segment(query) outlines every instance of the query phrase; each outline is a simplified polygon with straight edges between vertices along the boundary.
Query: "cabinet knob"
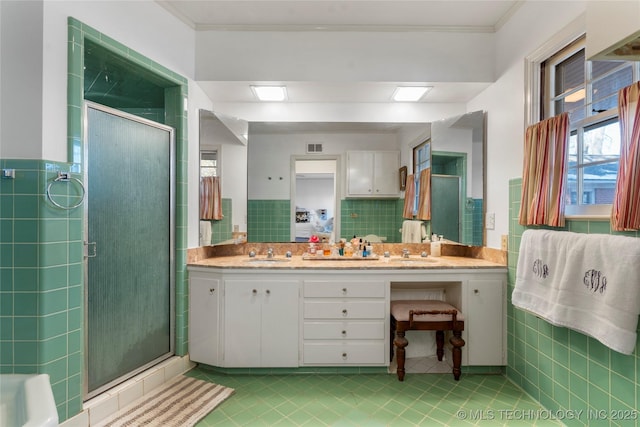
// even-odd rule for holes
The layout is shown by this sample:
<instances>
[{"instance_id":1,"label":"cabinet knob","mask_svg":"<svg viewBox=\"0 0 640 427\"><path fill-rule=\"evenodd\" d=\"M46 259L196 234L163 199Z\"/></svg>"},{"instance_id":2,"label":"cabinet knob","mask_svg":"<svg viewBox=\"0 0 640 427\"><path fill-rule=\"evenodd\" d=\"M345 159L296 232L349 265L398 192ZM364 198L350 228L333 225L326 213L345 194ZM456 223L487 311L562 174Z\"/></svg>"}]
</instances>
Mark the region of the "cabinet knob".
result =
<instances>
[{"instance_id":1,"label":"cabinet knob","mask_svg":"<svg viewBox=\"0 0 640 427\"><path fill-rule=\"evenodd\" d=\"M210 288L209 291L210 294L213 294L215 290L215 288Z\"/></svg>"},{"instance_id":2,"label":"cabinet knob","mask_svg":"<svg viewBox=\"0 0 640 427\"><path fill-rule=\"evenodd\" d=\"M347 332L346 330L342 330L341 334L344 336L346 336Z\"/></svg>"},{"instance_id":3,"label":"cabinet knob","mask_svg":"<svg viewBox=\"0 0 640 427\"><path fill-rule=\"evenodd\" d=\"M253 289L252 292L255 296L257 294L257 290L255 289Z\"/></svg>"},{"instance_id":4,"label":"cabinet knob","mask_svg":"<svg viewBox=\"0 0 640 427\"><path fill-rule=\"evenodd\" d=\"M347 358L347 353L345 352L346 353L342 353L342 357L345 361Z\"/></svg>"},{"instance_id":5,"label":"cabinet knob","mask_svg":"<svg viewBox=\"0 0 640 427\"><path fill-rule=\"evenodd\" d=\"M347 316L348 312L347 309L343 309L342 311L342 315L345 316Z\"/></svg>"},{"instance_id":6,"label":"cabinet knob","mask_svg":"<svg viewBox=\"0 0 640 427\"><path fill-rule=\"evenodd\" d=\"M474 289L474 294L478 294L479 292L479 290L478 289Z\"/></svg>"},{"instance_id":7,"label":"cabinet knob","mask_svg":"<svg viewBox=\"0 0 640 427\"><path fill-rule=\"evenodd\" d=\"M266 291L267 296L268 295L270 294L270 290L268 288Z\"/></svg>"},{"instance_id":8,"label":"cabinet knob","mask_svg":"<svg viewBox=\"0 0 640 427\"><path fill-rule=\"evenodd\" d=\"M347 288L342 288L342 292L343 294L347 294L347 290L348 292Z\"/></svg>"}]
</instances>

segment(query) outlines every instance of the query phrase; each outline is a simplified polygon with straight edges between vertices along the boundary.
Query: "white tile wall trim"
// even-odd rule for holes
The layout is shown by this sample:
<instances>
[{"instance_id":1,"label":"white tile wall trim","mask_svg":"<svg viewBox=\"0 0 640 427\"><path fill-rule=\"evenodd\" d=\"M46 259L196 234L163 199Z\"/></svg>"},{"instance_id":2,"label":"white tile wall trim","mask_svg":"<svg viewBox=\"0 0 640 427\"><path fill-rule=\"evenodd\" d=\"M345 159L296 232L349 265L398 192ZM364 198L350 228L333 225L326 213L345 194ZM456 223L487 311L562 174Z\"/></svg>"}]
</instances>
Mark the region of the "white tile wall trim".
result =
<instances>
[{"instance_id":1,"label":"white tile wall trim","mask_svg":"<svg viewBox=\"0 0 640 427\"><path fill-rule=\"evenodd\" d=\"M89 427L95 424L158 387L171 379L192 369L196 364L190 361L188 356L174 356L98 396L86 402L81 413L61 423L59 427Z\"/></svg>"}]
</instances>

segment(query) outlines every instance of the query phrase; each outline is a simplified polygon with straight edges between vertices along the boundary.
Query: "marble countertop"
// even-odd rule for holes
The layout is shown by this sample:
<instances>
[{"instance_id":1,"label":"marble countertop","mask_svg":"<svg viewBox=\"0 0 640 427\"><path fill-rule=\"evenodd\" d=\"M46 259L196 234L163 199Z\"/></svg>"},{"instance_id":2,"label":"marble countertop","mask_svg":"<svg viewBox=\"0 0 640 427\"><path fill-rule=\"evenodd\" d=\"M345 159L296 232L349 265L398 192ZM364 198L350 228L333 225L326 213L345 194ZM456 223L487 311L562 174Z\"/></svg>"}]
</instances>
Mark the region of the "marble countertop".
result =
<instances>
[{"instance_id":1,"label":"marble countertop","mask_svg":"<svg viewBox=\"0 0 640 427\"><path fill-rule=\"evenodd\" d=\"M293 255L290 259L280 255L268 260L263 254L251 259L248 255L237 255L206 258L198 261L190 262L188 266L206 267L228 269L258 269L281 270L304 270L309 269L354 270L441 269L492 269L501 268L506 269L506 265L482 259L452 256L445 256L437 257L429 256L425 258L414 255L407 259L400 256L365 258L337 258L318 256Z\"/></svg>"}]
</instances>

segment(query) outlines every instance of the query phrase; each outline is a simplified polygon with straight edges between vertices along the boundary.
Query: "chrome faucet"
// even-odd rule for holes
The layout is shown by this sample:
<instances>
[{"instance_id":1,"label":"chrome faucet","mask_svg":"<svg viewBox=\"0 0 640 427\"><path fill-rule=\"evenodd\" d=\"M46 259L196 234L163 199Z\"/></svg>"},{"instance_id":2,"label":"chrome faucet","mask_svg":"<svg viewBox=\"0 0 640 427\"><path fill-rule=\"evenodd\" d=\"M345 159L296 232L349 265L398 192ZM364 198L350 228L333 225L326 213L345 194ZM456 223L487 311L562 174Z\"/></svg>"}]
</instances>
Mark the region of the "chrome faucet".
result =
<instances>
[{"instance_id":1,"label":"chrome faucet","mask_svg":"<svg viewBox=\"0 0 640 427\"><path fill-rule=\"evenodd\" d=\"M409 250L407 249L403 249L402 252L402 257L405 258L409 258Z\"/></svg>"},{"instance_id":2,"label":"chrome faucet","mask_svg":"<svg viewBox=\"0 0 640 427\"><path fill-rule=\"evenodd\" d=\"M267 251L267 257L268 259L272 259L274 257L274 253L273 248L268 248Z\"/></svg>"}]
</instances>

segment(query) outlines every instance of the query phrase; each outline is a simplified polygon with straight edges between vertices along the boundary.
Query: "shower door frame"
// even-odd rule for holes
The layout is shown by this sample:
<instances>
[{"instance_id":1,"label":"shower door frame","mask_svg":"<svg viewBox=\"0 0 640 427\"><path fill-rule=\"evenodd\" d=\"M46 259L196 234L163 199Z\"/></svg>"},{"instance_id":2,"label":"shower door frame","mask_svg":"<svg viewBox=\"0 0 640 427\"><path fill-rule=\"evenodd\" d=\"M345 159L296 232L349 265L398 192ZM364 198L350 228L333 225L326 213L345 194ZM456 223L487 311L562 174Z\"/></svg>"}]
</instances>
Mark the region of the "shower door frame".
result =
<instances>
[{"instance_id":1,"label":"shower door frame","mask_svg":"<svg viewBox=\"0 0 640 427\"><path fill-rule=\"evenodd\" d=\"M83 260L84 272L84 320L83 337L84 341L83 350L83 376L82 380L83 396L83 402L99 395L123 382L173 356L175 352L176 303L175 299L176 261L175 231L176 201L176 132L174 128L169 126L127 113L123 111L90 101L83 100L83 136L82 140L84 172L83 177L87 190L87 197L89 197L88 190L89 177L88 166L88 109L90 108L160 129L168 131L170 136L169 157L170 191L169 202L170 206L169 233L169 246L170 250L169 259L170 264L169 269L169 351L162 355L90 392L88 388L89 384L88 347L88 281L89 271L88 267L89 253L89 243L88 239L89 221L88 203L86 203L83 215L84 243Z\"/></svg>"}]
</instances>

